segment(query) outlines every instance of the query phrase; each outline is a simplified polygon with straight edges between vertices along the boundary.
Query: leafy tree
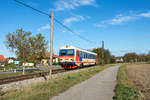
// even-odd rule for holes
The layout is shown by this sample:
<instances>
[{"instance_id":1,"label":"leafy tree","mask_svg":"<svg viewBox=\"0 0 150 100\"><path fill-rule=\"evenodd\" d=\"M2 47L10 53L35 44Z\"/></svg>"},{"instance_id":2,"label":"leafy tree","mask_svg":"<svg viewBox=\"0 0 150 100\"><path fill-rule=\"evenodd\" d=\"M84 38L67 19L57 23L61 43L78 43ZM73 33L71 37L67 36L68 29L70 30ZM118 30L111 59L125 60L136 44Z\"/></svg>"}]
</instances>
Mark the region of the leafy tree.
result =
<instances>
[{"instance_id":1,"label":"leafy tree","mask_svg":"<svg viewBox=\"0 0 150 100\"><path fill-rule=\"evenodd\" d=\"M110 50L104 50L104 63L106 64L111 63L111 59L112 57L109 51ZM102 64L102 48L94 48L92 51L96 53L97 53L98 57L98 64Z\"/></svg>"},{"instance_id":2,"label":"leafy tree","mask_svg":"<svg viewBox=\"0 0 150 100\"><path fill-rule=\"evenodd\" d=\"M116 59L115 56L111 56L110 62L111 64L116 63Z\"/></svg>"},{"instance_id":3,"label":"leafy tree","mask_svg":"<svg viewBox=\"0 0 150 100\"><path fill-rule=\"evenodd\" d=\"M125 62L137 62L139 57L136 53L128 53L126 54L125 54L123 58Z\"/></svg>"},{"instance_id":4,"label":"leafy tree","mask_svg":"<svg viewBox=\"0 0 150 100\"><path fill-rule=\"evenodd\" d=\"M21 62L35 62L35 63L39 60L40 60L45 56L47 48L47 45L48 43L42 35L41 33L38 34L34 37L31 32L26 32L22 30L24 29L20 29L16 30L16 32L10 33L9 32L6 36L6 39L5 43L7 48L15 53L18 58Z\"/></svg>"}]
</instances>

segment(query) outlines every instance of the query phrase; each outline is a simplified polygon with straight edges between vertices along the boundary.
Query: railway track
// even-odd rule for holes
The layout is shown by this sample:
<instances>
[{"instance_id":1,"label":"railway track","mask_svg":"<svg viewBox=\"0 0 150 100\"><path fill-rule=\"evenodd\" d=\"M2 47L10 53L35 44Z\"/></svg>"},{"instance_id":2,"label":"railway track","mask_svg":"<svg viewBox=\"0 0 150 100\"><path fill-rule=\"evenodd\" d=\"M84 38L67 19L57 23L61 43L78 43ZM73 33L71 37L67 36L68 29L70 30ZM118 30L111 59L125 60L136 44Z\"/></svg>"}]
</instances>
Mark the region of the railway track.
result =
<instances>
[{"instance_id":1,"label":"railway track","mask_svg":"<svg viewBox=\"0 0 150 100\"><path fill-rule=\"evenodd\" d=\"M36 73L32 74L24 75L19 76L11 77L0 79L0 85L5 84L7 84L13 82L20 81L24 80L29 79L40 77L43 77L49 74L49 72L44 72L40 73ZM58 74L56 73L66 72L66 70L61 69L59 70L53 70L53 73L51 74Z\"/></svg>"},{"instance_id":2,"label":"railway track","mask_svg":"<svg viewBox=\"0 0 150 100\"><path fill-rule=\"evenodd\" d=\"M8 84L8 83L20 81L24 80L29 79L40 77L44 77L48 75L50 73L48 72L42 72L40 73L36 73L32 74L24 75L19 76L11 77L0 79L0 85L4 84ZM58 70L53 70L53 73L51 74L55 74L68 71L72 71L73 70L68 70L60 69ZM78 68L75 70L86 68L91 67L93 66L87 66L82 68Z\"/></svg>"}]
</instances>

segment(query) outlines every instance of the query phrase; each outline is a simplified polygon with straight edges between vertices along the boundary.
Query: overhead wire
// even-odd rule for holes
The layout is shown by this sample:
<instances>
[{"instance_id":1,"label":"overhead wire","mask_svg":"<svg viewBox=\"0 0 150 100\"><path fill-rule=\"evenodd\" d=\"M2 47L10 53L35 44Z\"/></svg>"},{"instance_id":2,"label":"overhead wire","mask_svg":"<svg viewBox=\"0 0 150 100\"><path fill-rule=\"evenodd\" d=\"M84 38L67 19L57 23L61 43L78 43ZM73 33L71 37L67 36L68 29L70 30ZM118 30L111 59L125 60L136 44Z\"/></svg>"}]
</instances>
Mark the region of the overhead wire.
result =
<instances>
[{"instance_id":1,"label":"overhead wire","mask_svg":"<svg viewBox=\"0 0 150 100\"><path fill-rule=\"evenodd\" d=\"M98 43L100 42L95 42L88 39L83 36L80 35L72 30L72 29L65 25L55 18L54 19L55 23L56 22L69 31L73 34L82 39L83 40L84 40L90 43L95 43L93 44ZM31 8L31 9L36 11L40 13L49 17L50 19L51 17L51 15L44 12L40 10L33 8L33 7L22 2L17 0L13 0L16 2L26 7Z\"/></svg>"}]
</instances>

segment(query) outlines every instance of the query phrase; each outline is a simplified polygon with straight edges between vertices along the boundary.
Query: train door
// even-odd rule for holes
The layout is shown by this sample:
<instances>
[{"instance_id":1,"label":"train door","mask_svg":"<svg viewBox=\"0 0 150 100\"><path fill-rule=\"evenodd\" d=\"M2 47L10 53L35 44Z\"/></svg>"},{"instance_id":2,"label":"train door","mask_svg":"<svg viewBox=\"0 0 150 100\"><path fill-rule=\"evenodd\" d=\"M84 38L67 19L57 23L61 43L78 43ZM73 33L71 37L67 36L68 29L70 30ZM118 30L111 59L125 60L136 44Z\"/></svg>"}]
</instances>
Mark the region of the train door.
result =
<instances>
[{"instance_id":1,"label":"train door","mask_svg":"<svg viewBox=\"0 0 150 100\"><path fill-rule=\"evenodd\" d=\"M80 60L80 51L78 49L76 52L76 62L79 62Z\"/></svg>"}]
</instances>

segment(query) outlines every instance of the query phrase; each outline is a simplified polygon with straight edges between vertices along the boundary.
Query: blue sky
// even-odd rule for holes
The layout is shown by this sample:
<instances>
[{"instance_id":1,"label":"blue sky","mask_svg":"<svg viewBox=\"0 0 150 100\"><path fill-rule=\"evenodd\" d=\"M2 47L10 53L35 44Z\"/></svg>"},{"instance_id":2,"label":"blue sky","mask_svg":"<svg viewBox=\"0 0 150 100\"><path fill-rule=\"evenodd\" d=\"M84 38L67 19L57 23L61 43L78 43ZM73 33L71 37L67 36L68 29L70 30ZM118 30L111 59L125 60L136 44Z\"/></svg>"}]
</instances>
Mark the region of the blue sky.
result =
<instances>
[{"instance_id":1,"label":"blue sky","mask_svg":"<svg viewBox=\"0 0 150 100\"><path fill-rule=\"evenodd\" d=\"M113 55L117 56L121 56L128 52L136 52L140 54L144 53L148 53L150 49L150 27L149 29L150 21L150 0L19 0L30 5L47 13L54 11L54 17L73 30L77 33L92 41L94 41L97 43L90 43L79 38L72 34L61 26L55 22L54 29L54 49L55 53L58 53L59 48L64 45L71 45L86 49L90 49L98 47L101 47L101 41L104 40L105 42L105 48L110 50ZM8 50L7 50L4 43L6 34L9 32L15 32L17 28L22 28L26 31L30 31L35 35L38 33L42 33L46 38L46 40L50 41L50 21L48 17L40 14L15 2L12 0L0 0L0 38L1 36L0 43L0 54L2 54L6 57L13 56L15 55Z\"/></svg>"}]
</instances>

